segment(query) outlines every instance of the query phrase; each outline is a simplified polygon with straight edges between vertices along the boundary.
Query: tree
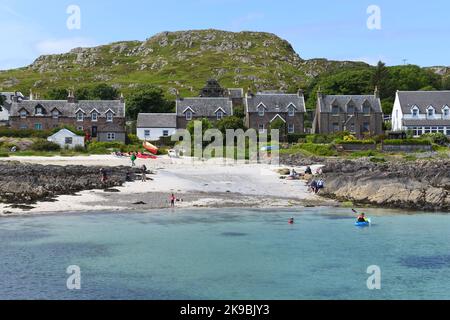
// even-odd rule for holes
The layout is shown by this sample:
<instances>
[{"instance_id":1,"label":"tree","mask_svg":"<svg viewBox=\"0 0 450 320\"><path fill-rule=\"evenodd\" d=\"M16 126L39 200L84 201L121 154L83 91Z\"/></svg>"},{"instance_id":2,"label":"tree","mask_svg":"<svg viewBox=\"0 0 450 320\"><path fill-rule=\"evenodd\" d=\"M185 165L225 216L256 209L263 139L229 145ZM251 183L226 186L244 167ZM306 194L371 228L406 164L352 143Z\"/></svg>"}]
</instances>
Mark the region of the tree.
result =
<instances>
[{"instance_id":1,"label":"tree","mask_svg":"<svg viewBox=\"0 0 450 320\"><path fill-rule=\"evenodd\" d=\"M447 76L442 79L442 89L445 90L450 90L450 76Z\"/></svg>"},{"instance_id":2,"label":"tree","mask_svg":"<svg viewBox=\"0 0 450 320\"><path fill-rule=\"evenodd\" d=\"M117 89L113 87L106 84L101 84L94 86L90 91L90 96L91 100L114 100L118 98L119 97L119 93Z\"/></svg>"},{"instance_id":3,"label":"tree","mask_svg":"<svg viewBox=\"0 0 450 320\"><path fill-rule=\"evenodd\" d=\"M278 118L272 122L270 126L271 131L274 130L279 130L279 134L280 140L285 141L286 141L286 124L282 119Z\"/></svg>"},{"instance_id":4,"label":"tree","mask_svg":"<svg viewBox=\"0 0 450 320\"><path fill-rule=\"evenodd\" d=\"M0 106L4 106L3 105L6 100L6 97L0 94ZM1 112L1 107L0 110Z\"/></svg>"},{"instance_id":5,"label":"tree","mask_svg":"<svg viewBox=\"0 0 450 320\"><path fill-rule=\"evenodd\" d=\"M45 94L45 98L49 100L67 100L68 96L68 90L65 88L52 88Z\"/></svg>"},{"instance_id":6,"label":"tree","mask_svg":"<svg viewBox=\"0 0 450 320\"><path fill-rule=\"evenodd\" d=\"M130 120L136 120L139 113L168 113L173 112L174 106L173 102L166 100L164 96L163 91L159 88L151 86L144 86L136 89L131 95L127 97L127 115Z\"/></svg>"},{"instance_id":7,"label":"tree","mask_svg":"<svg viewBox=\"0 0 450 320\"><path fill-rule=\"evenodd\" d=\"M381 61L379 61L376 68L372 78L372 83L373 87L378 87L381 99L386 98L384 87L385 83L388 81L389 77L389 71L387 67L386 68L386 64Z\"/></svg>"},{"instance_id":8,"label":"tree","mask_svg":"<svg viewBox=\"0 0 450 320\"><path fill-rule=\"evenodd\" d=\"M200 120L191 121L188 123L187 128L188 131L191 135L191 137L194 137L194 134L195 124L201 122L202 128L202 137L204 136L206 131L213 128L213 126L211 122L208 119L204 118Z\"/></svg>"},{"instance_id":9,"label":"tree","mask_svg":"<svg viewBox=\"0 0 450 320\"><path fill-rule=\"evenodd\" d=\"M242 119L235 116L230 116L232 117L226 117L217 122L216 126L218 130L219 130L224 134L226 134L226 130L236 130L240 129L244 130L246 129L244 123Z\"/></svg>"}]
</instances>

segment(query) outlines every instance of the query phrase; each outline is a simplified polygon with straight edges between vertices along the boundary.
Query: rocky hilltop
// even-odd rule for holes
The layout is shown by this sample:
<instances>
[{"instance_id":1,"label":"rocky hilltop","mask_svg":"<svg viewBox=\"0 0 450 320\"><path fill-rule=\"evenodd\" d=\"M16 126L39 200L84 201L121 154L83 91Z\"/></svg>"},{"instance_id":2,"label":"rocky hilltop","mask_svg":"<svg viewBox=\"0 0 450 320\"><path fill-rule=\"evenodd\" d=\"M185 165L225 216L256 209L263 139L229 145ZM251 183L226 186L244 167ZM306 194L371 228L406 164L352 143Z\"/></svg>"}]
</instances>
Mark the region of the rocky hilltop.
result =
<instances>
[{"instance_id":1,"label":"rocky hilltop","mask_svg":"<svg viewBox=\"0 0 450 320\"><path fill-rule=\"evenodd\" d=\"M366 63L329 61L324 59L304 60L295 51L289 42L273 34L260 32L230 32L215 30L198 30L194 31L164 32L156 35L144 41L126 41L90 48L78 48L64 54L40 56L32 65L23 68L0 72L0 91L19 89L26 93L31 87L42 95L51 87L70 87L79 83L88 84L98 82L105 82L119 88L126 94L139 84L153 84L161 87L169 94L174 94L178 88L182 94L197 93L207 79L216 77L224 86L260 89L269 89L296 90L300 87L305 88L313 78L325 72L350 68L369 68Z\"/></svg>"},{"instance_id":2,"label":"rocky hilltop","mask_svg":"<svg viewBox=\"0 0 450 320\"><path fill-rule=\"evenodd\" d=\"M310 159L290 157L284 159L283 163L287 165L308 165L319 162L324 164L323 177L327 184L322 196L343 201L351 201L358 204L405 209L435 211L450 211L450 160L419 160L415 162L403 162L373 163L366 159L362 160L322 159Z\"/></svg>"}]
</instances>

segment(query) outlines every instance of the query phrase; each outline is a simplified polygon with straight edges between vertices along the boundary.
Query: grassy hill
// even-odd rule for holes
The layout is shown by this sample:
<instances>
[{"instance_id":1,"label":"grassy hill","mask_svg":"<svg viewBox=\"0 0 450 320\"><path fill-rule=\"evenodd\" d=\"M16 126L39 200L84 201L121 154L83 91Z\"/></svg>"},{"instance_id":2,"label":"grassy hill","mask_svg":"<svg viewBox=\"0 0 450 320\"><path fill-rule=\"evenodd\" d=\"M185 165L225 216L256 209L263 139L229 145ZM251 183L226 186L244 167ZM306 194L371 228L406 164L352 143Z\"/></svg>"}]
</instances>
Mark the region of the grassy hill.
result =
<instances>
[{"instance_id":1,"label":"grassy hill","mask_svg":"<svg viewBox=\"0 0 450 320\"><path fill-rule=\"evenodd\" d=\"M122 91L125 95L133 90L138 84L151 84L161 87L169 97L173 96L178 88L183 95L196 95L207 79L216 77L224 87L250 87L254 90L273 89L280 89L288 91L295 91L299 88L307 88L314 78L323 74L350 69L365 69L370 67L366 63L329 61L324 59L304 60L295 52L290 43L272 34L256 32L241 32L237 33L214 30L201 30L197 31L165 32L156 35L145 41L124 41L92 48L77 48L65 54L42 56L29 66L22 68L0 72L0 91L19 90L27 94L31 88L42 97L50 88L65 88L89 85L101 82L110 84Z\"/></svg>"}]
</instances>

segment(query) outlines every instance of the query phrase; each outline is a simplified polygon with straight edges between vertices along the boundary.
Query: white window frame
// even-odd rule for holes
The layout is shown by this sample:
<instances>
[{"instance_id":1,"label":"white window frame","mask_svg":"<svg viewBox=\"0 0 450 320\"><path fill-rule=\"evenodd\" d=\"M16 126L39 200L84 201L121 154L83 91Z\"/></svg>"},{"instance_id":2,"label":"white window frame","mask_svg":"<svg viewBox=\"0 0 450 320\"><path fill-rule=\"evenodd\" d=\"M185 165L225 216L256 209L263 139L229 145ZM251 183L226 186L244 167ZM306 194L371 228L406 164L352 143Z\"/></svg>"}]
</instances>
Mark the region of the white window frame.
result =
<instances>
[{"instance_id":1,"label":"white window frame","mask_svg":"<svg viewBox=\"0 0 450 320\"><path fill-rule=\"evenodd\" d=\"M53 111L52 112L52 118L54 119L58 119L59 117L59 111L55 110Z\"/></svg>"},{"instance_id":2,"label":"white window frame","mask_svg":"<svg viewBox=\"0 0 450 320\"><path fill-rule=\"evenodd\" d=\"M78 129L76 130L80 131L84 131L84 130L83 126L80 126L76 128Z\"/></svg>"},{"instance_id":3,"label":"white window frame","mask_svg":"<svg viewBox=\"0 0 450 320\"><path fill-rule=\"evenodd\" d=\"M151 130L149 129L145 129L144 132L144 137L146 138L151 136ZM147 133L148 131L148 135Z\"/></svg>"},{"instance_id":4,"label":"white window frame","mask_svg":"<svg viewBox=\"0 0 450 320\"><path fill-rule=\"evenodd\" d=\"M288 115L290 117L294 117L295 115L295 108L291 106L290 108L289 106Z\"/></svg>"},{"instance_id":5,"label":"white window frame","mask_svg":"<svg viewBox=\"0 0 450 320\"><path fill-rule=\"evenodd\" d=\"M91 121L94 122L98 122L98 116L99 116L97 112L93 112L91 115Z\"/></svg>"},{"instance_id":6,"label":"white window frame","mask_svg":"<svg viewBox=\"0 0 450 320\"><path fill-rule=\"evenodd\" d=\"M224 118L224 114L223 111L218 111L216 114L217 121L218 119L219 121L223 119Z\"/></svg>"},{"instance_id":7,"label":"white window frame","mask_svg":"<svg viewBox=\"0 0 450 320\"><path fill-rule=\"evenodd\" d=\"M427 118L434 118L436 113L436 111L434 107L433 106L429 106L427 109ZM432 113L432 115L430 115L430 110Z\"/></svg>"},{"instance_id":8,"label":"white window frame","mask_svg":"<svg viewBox=\"0 0 450 320\"><path fill-rule=\"evenodd\" d=\"M266 131L265 126L264 124L260 124L259 123L258 128L259 133L265 133Z\"/></svg>"},{"instance_id":9,"label":"white window frame","mask_svg":"<svg viewBox=\"0 0 450 320\"><path fill-rule=\"evenodd\" d=\"M290 134L295 133L295 125L293 124L288 124L288 133Z\"/></svg>"},{"instance_id":10,"label":"white window frame","mask_svg":"<svg viewBox=\"0 0 450 320\"><path fill-rule=\"evenodd\" d=\"M76 116L77 116L77 122L83 122L84 120L84 113L82 112L78 112Z\"/></svg>"},{"instance_id":11,"label":"white window frame","mask_svg":"<svg viewBox=\"0 0 450 320\"><path fill-rule=\"evenodd\" d=\"M20 118L24 119L27 118L27 112L25 110L21 110L23 111L20 111Z\"/></svg>"},{"instance_id":12,"label":"white window frame","mask_svg":"<svg viewBox=\"0 0 450 320\"><path fill-rule=\"evenodd\" d=\"M186 119L187 121L191 121L193 119L193 115L192 111L187 111L185 114Z\"/></svg>"},{"instance_id":13,"label":"white window frame","mask_svg":"<svg viewBox=\"0 0 450 320\"><path fill-rule=\"evenodd\" d=\"M170 135L170 134L169 130L163 130L163 137L169 137Z\"/></svg>"},{"instance_id":14,"label":"white window frame","mask_svg":"<svg viewBox=\"0 0 450 320\"><path fill-rule=\"evenodd\" d=\"M108 134L107 132L107 140L110 141L115 141L116 139L116 134L114 133L109 132Z\"/></svg>"},{"instance_id":15,"label":"white window frame","mask_svg":"<svg viewBox=\"0 0 450 320\"><path fill-rule=\"evenodd\" d=\"M444 106L444 108L442 110L442 114L444 119L446 119L450 117L450 108L448 106ZM446 113L448 114L445 114Z\"/></svg>"},{"instance_id":16,"label":"white window frame","mask_svg":"<svg viewBox=\"0 0 450 320\"><path fill-rule=\"evenodd\" d=\"M41 107L36 107L36 116L43 116L43 108ZM40 112L37 111L40 110Z\"/></svg>"},{"instance_id":17,"label":"white window frame","mask_svg":"<svg viewBox=\"0 0 450 320\"><path fill-rule=\"evenodd\" d=\"M416 106L411 109L411 114L413 118L418 118L420 113L420 111L418 107Z\"/></svg>"},{"instance_id":18,"label":"white window frame","mask_svg":"<svg viewBox=\"0 0 450 320\"><path fill-rule=\"evenodd\" d=\"M115 115L111 112L107 112L109 113L106 113L106 121L109 122L113 122L114 116Z\"/></svg>"},{"instance_id":19,"label":"white window frame","mask_svg":"<svg viewBox=\"0 0 450 320\"><path fill-rule=\"evenodd\" d=\"M260 117L264 117L265 115L265 108L263 106L259 106L258 109L258 114Z\"/></svg>"}]
</instances>

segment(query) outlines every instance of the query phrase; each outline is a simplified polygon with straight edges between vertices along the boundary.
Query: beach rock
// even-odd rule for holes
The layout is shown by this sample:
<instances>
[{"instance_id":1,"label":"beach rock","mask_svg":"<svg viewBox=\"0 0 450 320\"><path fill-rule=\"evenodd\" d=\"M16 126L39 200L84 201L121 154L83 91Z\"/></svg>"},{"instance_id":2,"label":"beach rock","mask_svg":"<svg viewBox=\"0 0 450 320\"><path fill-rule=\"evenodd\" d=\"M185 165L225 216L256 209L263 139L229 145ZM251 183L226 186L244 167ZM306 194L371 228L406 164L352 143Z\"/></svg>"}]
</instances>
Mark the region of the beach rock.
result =
<instances>
[{"instance_id":1,"label":"beach rock","mask_svg":"<svg viewBox=\"0 0 450 320\"><path fill-rule=\"evenodd\" d=\"M125 182L135 180L136 175L133 169L126 167L122 167L106 168L108 178L105 183L101 183L100 167L66 166L46 166L31 164L21 164L16 162L6 163L0 164L0 202L19 204L26 204L33 203L40 200L46 200L54 198L55 196L73 194L83 190L106 189L122 186Z\"/></svg>"}]
</instances>

